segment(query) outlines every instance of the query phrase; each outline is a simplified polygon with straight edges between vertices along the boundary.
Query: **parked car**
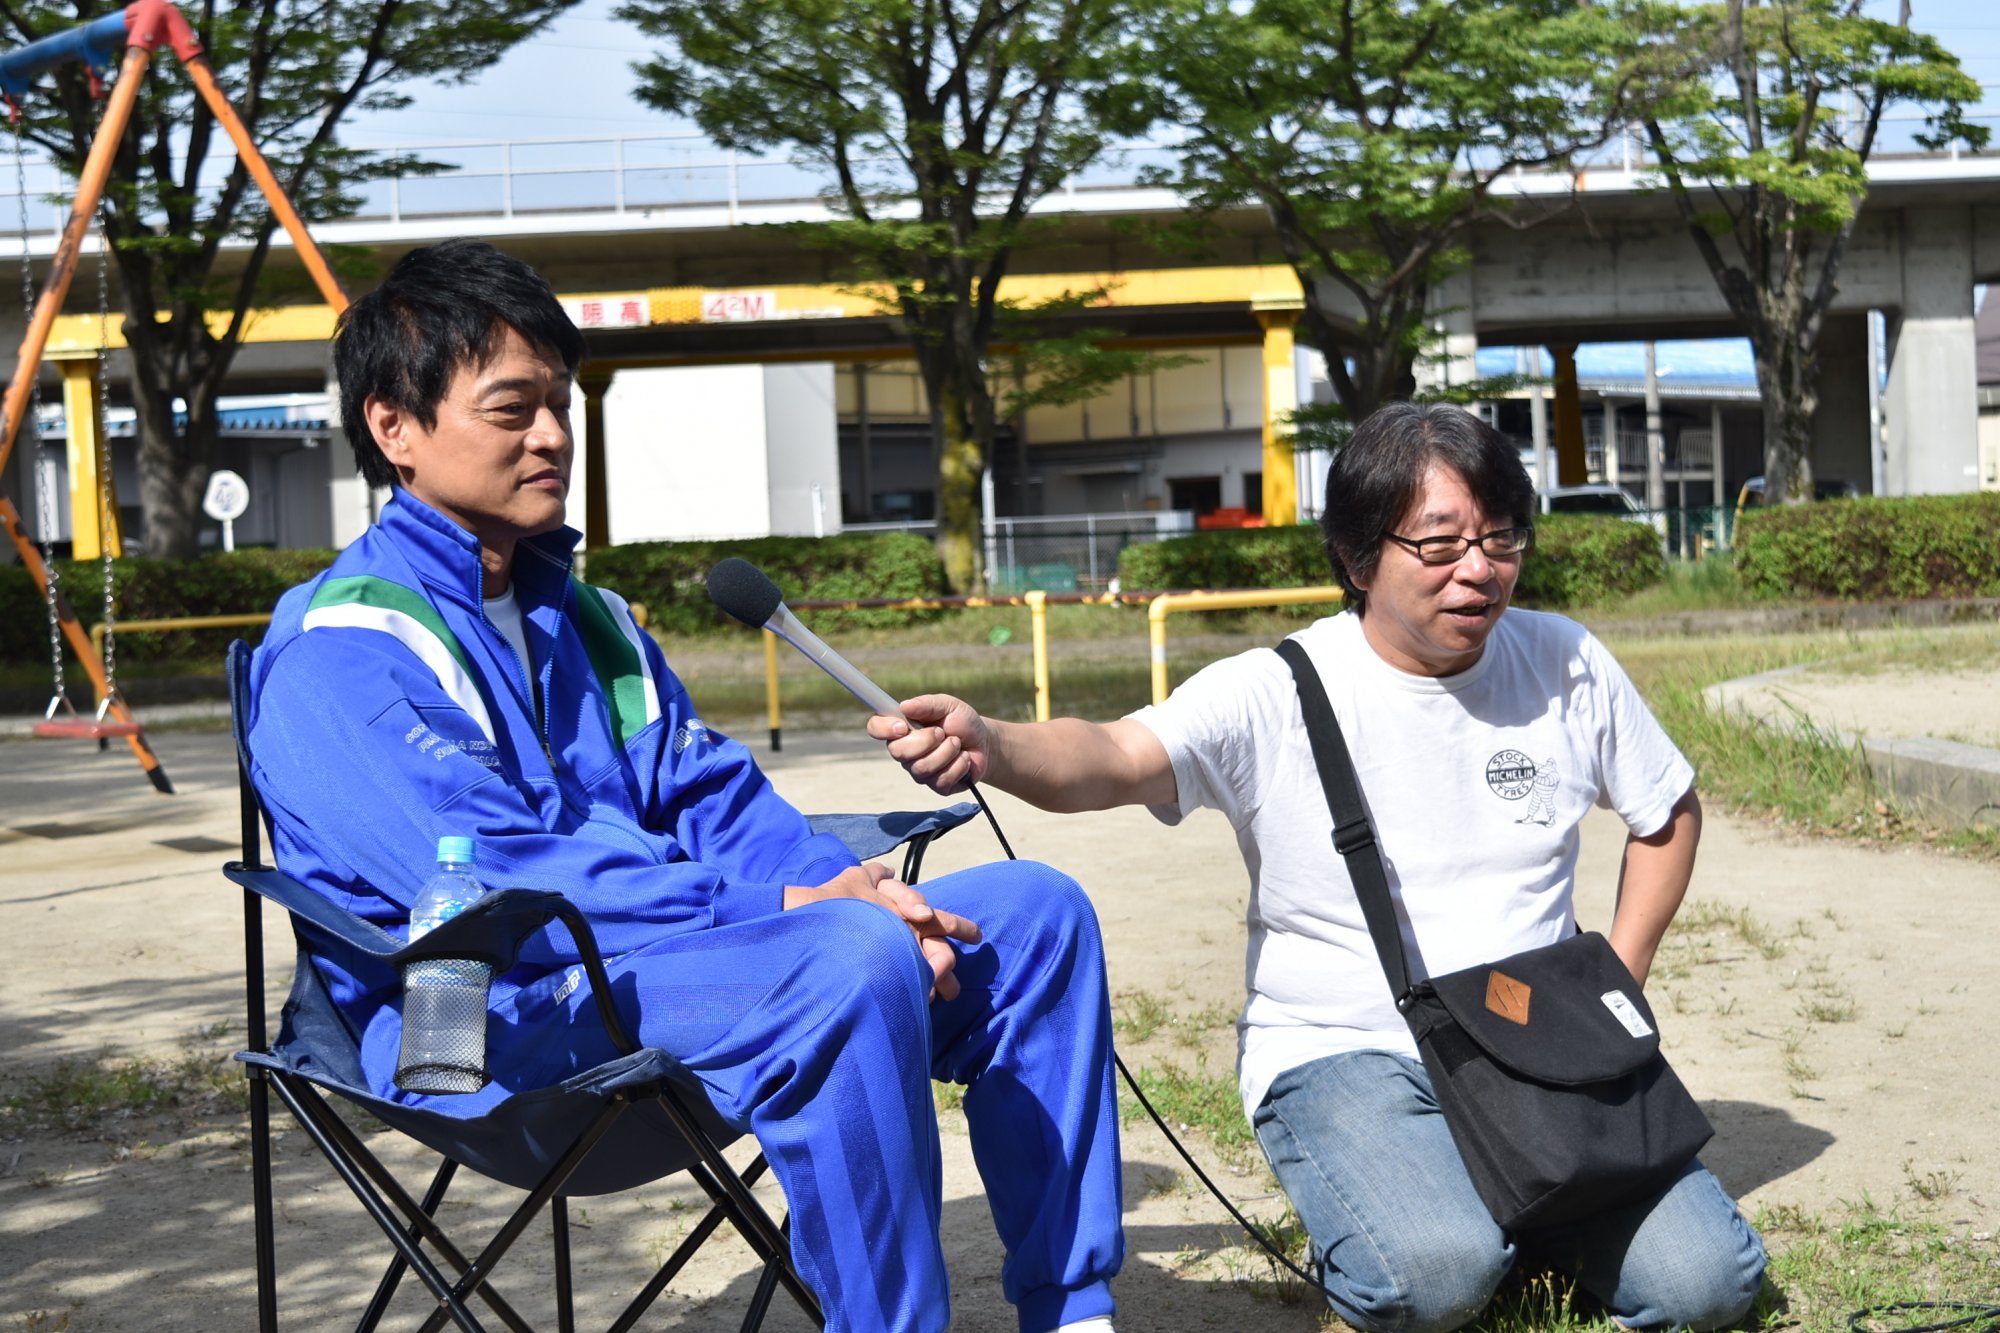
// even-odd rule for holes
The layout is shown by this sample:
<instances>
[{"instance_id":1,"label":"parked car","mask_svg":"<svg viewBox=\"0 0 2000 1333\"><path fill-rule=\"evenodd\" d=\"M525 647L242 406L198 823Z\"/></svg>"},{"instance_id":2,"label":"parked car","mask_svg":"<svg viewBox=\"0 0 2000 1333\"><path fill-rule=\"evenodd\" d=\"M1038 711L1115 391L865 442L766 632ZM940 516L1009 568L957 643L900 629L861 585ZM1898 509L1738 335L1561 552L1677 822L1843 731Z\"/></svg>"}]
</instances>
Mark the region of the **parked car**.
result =
<instances>
[{"instance_id":1,"label":"parked car","mask_svg":"<svg viewBox=\"0 0 2000 1333\"><path fill-rule=\"evenodd\" d=\"M1859 495L1858 487L1850 481L1836 478L1816 478L1814 484L1814 500L1823 500L1853 498ZM1765 499L1766 481L1764 475L1749 477L1740 489L1736 505L1736 512L1739 516L1745 509L1757 507L1763 504Z\"/></svg>"},{"instance_id":2,"label":"parked car","mask_svg":"<svg viewBox=\"0 0 2000 1333\"><path fill-rule=\"evenodd\" d=\"M1593 483L1580 485L1552 487L1541 493L1540 504L1543 513L1578 513L1616 516L1640 522L1649 521L1642 505L1630 493L1620 486L1608 483Z\"/></svg>"},{"instance_id":3,"label":"parked car","mask_svg":"<svg viewBox=\"0 0 2000 1333\"><path fill-rule=\"evenodd\" d=\"M1763 475L1749 477L1739 490L1732 522L1739 522L1745 510L1763 506L1765 502L1766 479ZM1814 484L1814 500L1829 500L1853 498L1859 495L1858 487L1853 483L1839 478L1816 478Z\"/></svg>"}]
</instances>

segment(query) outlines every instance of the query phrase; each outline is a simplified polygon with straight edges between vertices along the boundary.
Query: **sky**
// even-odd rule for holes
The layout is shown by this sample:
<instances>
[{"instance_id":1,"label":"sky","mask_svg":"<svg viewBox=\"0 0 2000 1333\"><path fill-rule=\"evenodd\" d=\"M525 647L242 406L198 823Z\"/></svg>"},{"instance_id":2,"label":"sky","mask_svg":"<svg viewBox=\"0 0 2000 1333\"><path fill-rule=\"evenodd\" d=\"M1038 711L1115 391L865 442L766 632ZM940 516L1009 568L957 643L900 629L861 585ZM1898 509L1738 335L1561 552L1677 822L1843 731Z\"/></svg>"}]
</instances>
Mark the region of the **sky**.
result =
<instances>
[{"instance_id":1,"label":"sky","mask_svg":"<svg viewBox=\"0 0 2000 1333\"><path fill-rule=\"evenodd\" d=\"M617 0L585 0L470 84L461 86L410 86L417 101L405 111L355 120L347 140L358 145L400 146L476 140L627 136L686 132L689 127L639 104L633 95L636 80L629 67L647 45L634 28L613 18ZM1992 0L1911 0L1914 26L1939 38L1981 83L2000 85L2000 9ZM1893 20L1899 0L1866 0L1868 12ZM2000 132L2000 86L1989 91L1990 125Z\"/></svg>"},{"instance_id":2,"label":"sky","mask_svg":"<svg viewBox=\"0 0 2000 1333\"><path fill-rule=\"evenodd\" d=\"M465 85L409 86L413 105L392 114L355 118L345 138L356 146L406 147L498 140L598 139L692 133L694 127L639 104L631 64L647 47L635 28L613 17L618 0L585 0ZM1974 78L1991 87L1978 114L1995 131L1996 151L2000 151L2000 7L1991 0L1911 0L1913 26L1938 38ZM1684 372L1706 378L1743 378L1749 375L1748 348L1737 339L1687 345ZM1621 369L1640 355L1638 343L1602 349ZM1866 0L1866 11L1889 20L1896 16L1899 0Z\"/></svg>"}]
</instances>

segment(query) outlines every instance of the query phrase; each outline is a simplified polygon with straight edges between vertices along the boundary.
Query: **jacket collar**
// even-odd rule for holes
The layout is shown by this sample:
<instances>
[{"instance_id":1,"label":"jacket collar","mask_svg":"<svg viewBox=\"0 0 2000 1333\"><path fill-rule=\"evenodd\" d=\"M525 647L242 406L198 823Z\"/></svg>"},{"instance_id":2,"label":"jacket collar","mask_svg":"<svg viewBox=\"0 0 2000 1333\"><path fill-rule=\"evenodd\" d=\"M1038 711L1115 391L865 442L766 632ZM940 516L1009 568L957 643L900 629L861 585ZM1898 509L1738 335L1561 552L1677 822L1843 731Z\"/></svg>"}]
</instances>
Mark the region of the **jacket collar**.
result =
<instances>
[{"instance_id":1,"label":"jacket collar","mask_svg":"<svg viewBox=\"0 0 2000 1333\"><path fill-rule=\"evenodd\" d=\"M483 577L479 542L473 534L399 486L377 521L422 584L476 611L483 601ZM518 545L511 573L517 596L525 610L531 605L559 602L573 563L573 551L582 534L566 526L525 540Z\"/></svg>"}]
</instances>

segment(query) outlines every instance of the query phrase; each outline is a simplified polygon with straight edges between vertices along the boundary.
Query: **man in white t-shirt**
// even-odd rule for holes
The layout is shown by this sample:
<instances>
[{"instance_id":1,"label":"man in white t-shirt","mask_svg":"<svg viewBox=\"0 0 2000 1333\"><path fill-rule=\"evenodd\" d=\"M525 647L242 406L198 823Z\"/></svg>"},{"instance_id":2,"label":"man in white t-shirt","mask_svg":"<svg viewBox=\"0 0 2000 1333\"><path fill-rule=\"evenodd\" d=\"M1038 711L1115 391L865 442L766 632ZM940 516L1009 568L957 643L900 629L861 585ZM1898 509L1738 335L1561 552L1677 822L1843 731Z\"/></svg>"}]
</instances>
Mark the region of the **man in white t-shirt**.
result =
<instances>
[{"instance_id":1,"label":"man in white t-shirt","mask_svg":"<svg viewBox=\"0 0 2000 1333\"><path fill-rule=\"evenodd\" d=\"M1764 1248L1712 1174L1695 1162L1661 1194L1571 1224L1503 1233L1474 1192L1389 990L1343 862L1331 849L1331 824L1290 672L1275 652L1259 649L1205 668L1163 703L1107 725L1068 719L1036 724L992 722L951 696L922 696L902 704L909 723L878 716L869 729L915 777L943 793L979 780L1058 812L1143 804L1168 825L1205 806L1230 819L1250 874L1248 1000L1239 1024L1241 1094L1260 1143L1307 1229L1332 1308L1354 1326L1383 1333L1441 1333L1475 1319L1521 1252L1572 1275L1625 1327L1718 1329L1743 1317L1761 1287ZM1570 936L1579 823L1593 802L1617 810L1629 829L1610 944L1641 984L1689 882L1701 821L1691 770L1610 654L1581 626L1560 616L1506 609L1533 533L1534 494L1514 448L1494 431L1457 408L1393 404L1367 419L1332 464L1322 533L1349 609L1299 632L1345 733L1377 833L1414 980L1485 963Z\"/></svg>"}]
</instances>

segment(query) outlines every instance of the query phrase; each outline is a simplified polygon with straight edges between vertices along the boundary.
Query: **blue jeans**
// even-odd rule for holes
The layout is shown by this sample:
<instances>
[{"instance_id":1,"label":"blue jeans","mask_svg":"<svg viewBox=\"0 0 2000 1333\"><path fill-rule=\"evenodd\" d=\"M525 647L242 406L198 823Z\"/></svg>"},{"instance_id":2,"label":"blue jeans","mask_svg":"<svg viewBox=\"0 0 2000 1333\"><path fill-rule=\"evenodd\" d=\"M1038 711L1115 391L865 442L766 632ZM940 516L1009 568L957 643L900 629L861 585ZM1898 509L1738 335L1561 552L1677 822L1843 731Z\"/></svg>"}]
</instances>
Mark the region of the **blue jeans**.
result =
<instances>
[{"instance_id":1,"label":"blue jeans","mask_svg":"<svg viewBox=\"0 0 2000 1333\"><path fill-rule=\"evenodd\" d=\"M1445 1333L1477 1318L1516 1261L1517 1245L1534 1261L1569 1274L1627 1328L1718 1329L1746 1315L1761 1285L1766 1256L1760 1239L1710 1172L1695 1161L1662 1194L1582 1220L1510 1235L1499 1228L1473 1188L1419 1061L1388 1052L1364 1051L1327 1057L1287 1071L1274 1082L1253 1120L1259 1142L1309 1235L1331 1306L1347 1322L1372 1333Z\"/></svg>"}]
</instances>

